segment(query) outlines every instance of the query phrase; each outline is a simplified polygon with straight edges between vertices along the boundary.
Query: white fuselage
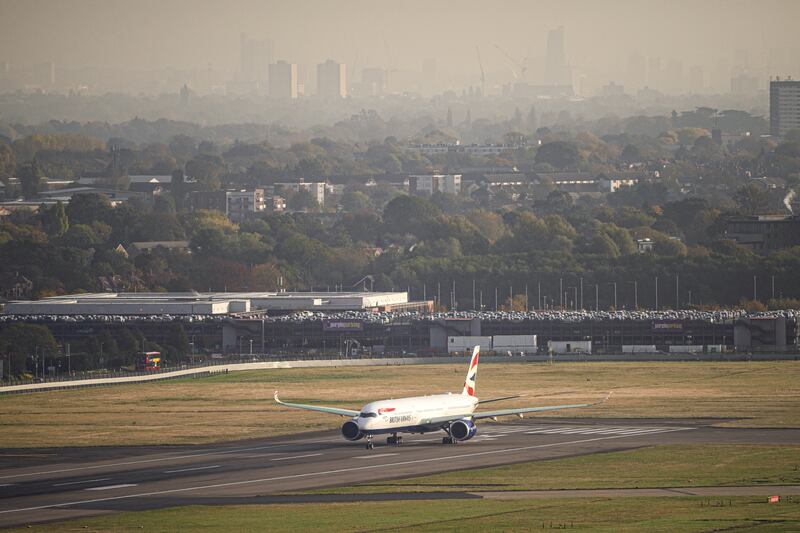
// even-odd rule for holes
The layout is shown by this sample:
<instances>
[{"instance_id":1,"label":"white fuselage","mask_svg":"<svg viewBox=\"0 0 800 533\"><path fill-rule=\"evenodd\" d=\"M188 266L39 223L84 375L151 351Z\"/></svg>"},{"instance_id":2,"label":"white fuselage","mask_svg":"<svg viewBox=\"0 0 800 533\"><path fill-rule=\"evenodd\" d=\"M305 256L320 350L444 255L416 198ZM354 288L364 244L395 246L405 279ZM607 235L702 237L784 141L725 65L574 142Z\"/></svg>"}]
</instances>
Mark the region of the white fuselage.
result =
<instances>
[{"instance_id":1,"label":"white fuselage","mask_svg":"<svg viewBox=\"0 0 800 533\"><path fill-rule=\"evenodd\" d=\"M403 431L419 432L430 431L438 429L438 425L430 421L447 417L456 418L471 418L478 403L478 398L467 395L446 393L442 394L375 401L365 405L358 417L354 419L357 423L360 430L365 434L388 433Z\"/></svg>"}]
</instances>

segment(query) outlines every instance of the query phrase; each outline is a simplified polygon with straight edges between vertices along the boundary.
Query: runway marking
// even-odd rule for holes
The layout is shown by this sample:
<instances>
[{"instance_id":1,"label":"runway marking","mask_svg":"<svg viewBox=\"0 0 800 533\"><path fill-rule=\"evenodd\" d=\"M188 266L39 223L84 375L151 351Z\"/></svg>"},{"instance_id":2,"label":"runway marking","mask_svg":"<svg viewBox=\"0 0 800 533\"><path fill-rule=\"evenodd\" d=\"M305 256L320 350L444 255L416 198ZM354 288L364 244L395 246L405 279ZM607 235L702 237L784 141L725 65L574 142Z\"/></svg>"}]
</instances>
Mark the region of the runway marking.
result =
<instances>
[{"instance_id":1,"label":"runway marking","mask_svg":"<svg viewBox=\"0 0 800 533\"><path fill-rule=\"evenodd\" d=\"M136 484L116 484L118 485L113 485L97 487L88 488L83 490L90 491L113 490L115 489L138 486Z\"/></svg>"},{"instance_id":2,"label":"runway marking","mask_svg":"<svg viewBox=\"0 0 800 533\"><path fill-rule=\"evenodd\" d=\"M0 487L5 487L12 486L15 484L0 484Z\"/></svg>"},{"instance_id":3,"label":"runway marking","mask_svg":"<svg viewBox=\"0 0 800 533\"><path fill-rule=\"evenodd\" d=\"M272 461L280 461L310 457L323 455L323 453L314 453L312 454L308 454L296 456L284 457L274 458L270 460Z\"/></svg>"},{"instance_id":4,"label":"runway marking","mask_svg":"<svg viewBox=\"0 0 800 533\"><path fill-rule=\"evenodd\" d=\"M104 502L177 493L269 482L320 476L372 469L393 467L432 462L515 452L561 446L625 438L625 435L614 435L563 442L540 444L528 446L470 453L465 454L397 462L316 472L312 472L257 479L163 490L110 497L59 503L23 508L0 510L0 514L4 514L53 508L69 507ZM684 431L694 428L674 428L664 432Z\"/></svg>"},{"instance_id":5,"label":"runway marking","mask_svg":"<svg viewBox=\"0 0 800 533\"><path fill-rule=\"evenodd\" d=\"M302 440L256 447L214 451L157 458L128 461L117 463L85 466L46 471L16 474L0 476L0 479L5 479L62 473L84 470L89 470L148 463L207 456L216 455L222 455L243 452L284 447L290 446L294 444L320 444L334 442L339 442L339 439L324 440L307 442Z\"/></svg>"},{"instance_id":6,"label":"runway marking","mask_svg":"<svg viewBox=\"0 0 800 533\"><path fill-rule=\"evenodd\" d=\"M204 470L220 468L222 466L220 465L215 465L213 466L197 467L180 469L164 471L164 473L176 473L192 471Z\"/></svg>"},{"instance_id":7,"label":"runway marking","mask_svg":"<svg viewBox=\"0 0 800 533\"><path fill-rule=\"evenodd\" d=\"M525 432L529 435L549 434L580 435L580 434L589 435L595 434L600 435L608 435L631 436L663 433L671 431L693 429L684 427L666 427L626 426L600 427L600 428L588 426L584 427L571 426L551 427L542 426Z\"/></svg>"},{"instance_id":8,"label":"runway marking","mask_svg":"<svg viewBox=\"0 0 800 533\"><path fill-rule=\"evenodd\" d=\"M108 477L106 478L100 478L88 480L70 482L62 483L57 483L52 485L53 487L73 485L80 484L90 483L93 482L106 481L111 479L113 478Z\"/></svg>"},{"instance_id":9,"label":"runway marking","mask_svg":"<svg viewBox=\"0 0 800 533\"><path fill-rule=\"evenodd\" d=\"M354 457L354 459L371 459L390 456L398 455L398 453L382 453L384 454L367 455Z\"/></svg>"}]
</instances>

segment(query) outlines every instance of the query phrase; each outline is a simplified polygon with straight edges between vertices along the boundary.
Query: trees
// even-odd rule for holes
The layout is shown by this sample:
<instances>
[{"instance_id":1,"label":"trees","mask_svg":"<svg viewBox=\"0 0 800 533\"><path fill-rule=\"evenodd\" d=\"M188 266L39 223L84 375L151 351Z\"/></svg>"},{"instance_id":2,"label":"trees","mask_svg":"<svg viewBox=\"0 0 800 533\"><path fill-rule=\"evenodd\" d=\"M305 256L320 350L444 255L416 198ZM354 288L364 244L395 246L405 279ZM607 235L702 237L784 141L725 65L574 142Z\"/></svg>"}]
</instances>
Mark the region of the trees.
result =
<instances>
[{"instance_id":1,"label":"trees","mask_svg":"<svg viewBox=\"0 0 800 533\"><path fill-rule=\"evenodd\" d=\"M346 191L342 197L342 205L345 211L352 212L371 208L372 207L370 198L365 194L359 191Z\"/></svg>"},{"instance_id":2,"label":"trees","mask_svg":"<svg viewBox=\"0 0 800 533\"><path fill-rule=\"evenodd\" d=\"M87 194L79 194L72 196L69 203L66 208L66 213L70 222L74 224L90 224L96 220L107 222L111 220L113 208L109 199L104 195L93 193Z\"/></svg>"},{"instance_id":3,"label":"trees","mask_svg":"<svg viewBox=\"0 0 800 533\"><path fill-rule=\"evenodd\" d=\"M196 156L187 162L185 166L185 170L187 175L196 179L203 190L217 190L221 187L220 177L225 170L225 164L223 160L220 156L204 155L201 154Z\"/></svg>"},{"instance_id":4,"label":"trees","mask_svg":"<svg viewBox=\"0 0 800 533\"><path fill-rule=\"evenodd\" d=\"M26 199L30 199L36 197L40 189L40 184L43 173L36 159L33 160L33 161L23 166L19 173L20 182L23 195Z\"/></svg>"},{"instance_id":5,"label":"trees","mask_svg":"<svg viewBox=\"0 0 800 533\"><path fill-rule=\"evenodd\" d=\"M752 183L741 187L734 193L734 199L741 210L750 215L753 215L764 212L768 209L770 202L770 198L768 194L760 184Z\"/></svg>"},{"instance_id":6,"label":"trees","mask_svg":"<svg viewBox=\"0 0 800 533\"><path fill-rule=\"evenodd\" d=\"M576 146L572 143L561 141L556 141L541 145L536 153L535 160L537 164L547 164L558 169L576 169L582 160Z\"/></svg>"},{"instance_id":7,"label":"trees","mask_svg":"<svg viewBox=\"0 0 800 533\"><path fill-rule=\"evenodd\" d=\"M170 324L169 329L165 343L169 350L168 359L172 361L176 361L187 354L189 352L190 346L189 340L185 330L181 322L175 321Z\"/></svg>"},{"instance_id":8,"label":"trees","mask_svg":"<svg viewBox=\"0 0 800 533\"><path fill-rule=\"evenodd\" d=\"M421 236L426 232L428 224L441 212L432 202L422 197L403 195L390 201L384 209L383 218L388 231L395 233L410 233Z\"/></svg>"},{"instance_id":9,"label":"trees","mask_svg":"<svg viewBox=\"0 0 800 533\"><path fill-rule=\"evenodd\" d=\"M8 144L0 142L0 183L8 184L10 178L15 175L16 160L14 152Z\"/></svg>"},{"instance_id":10,"label":"trees","mask_svg":"<svg viewBox=\"0 0 800 533\"><path fill-rule=\"evenodd\" d=\"M298 211L307 210L314 210L320 206L313 194L307 189L301 189L287 198L287 208Z\"/></svg>"},{"instance_id":11,"label":"trees","mask_svg":"<svg viewBox=\"0 0 800 533\"><path fill-rule=\"evenodd\" d=\"M38 355L42 357L56 357L58 348L56 341L49 329L43 325L20 323L14 323L0 331L0 352L9 357L10 365L9 375L17 375L27 371L27 358Z\"/></svg>"},{"instance_id":12,"label":"trees","mask_svg":"<svg viewBox=\"0 0 800 533\"><path fill-rule=\"evenodd\" d=\"M62 202L58 201L55 205L50 208L41 207L39 212L42 219L42 223L45 230L49 235L56 237L62 237L69 227L69 220Z\"/></svg>"}]
</instances>

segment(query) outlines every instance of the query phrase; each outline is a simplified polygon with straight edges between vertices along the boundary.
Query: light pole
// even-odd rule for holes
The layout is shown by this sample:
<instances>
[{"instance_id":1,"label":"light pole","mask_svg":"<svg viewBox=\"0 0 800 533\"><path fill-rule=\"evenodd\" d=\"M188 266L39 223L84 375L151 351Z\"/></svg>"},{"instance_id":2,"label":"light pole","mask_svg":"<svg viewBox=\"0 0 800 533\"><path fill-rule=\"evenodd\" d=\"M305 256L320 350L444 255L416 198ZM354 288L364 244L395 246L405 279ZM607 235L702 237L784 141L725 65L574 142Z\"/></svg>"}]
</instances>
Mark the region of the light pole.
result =
<instances>
[{"instance_id":1,"label":"light pole","mask_svg":"<svg viewBox=\"0 0 800 533\"><path fill-rule=\"evenodd\" d=\"M599 284L595 284L595 301L596 299L595 310L596 312L599 311Z\"/></svg>"},{"instance_id":2,"label":"light pole","mask_svg":"<svg viewBox=\"0 0 800 533\"><path fill-rule=\"evenodd\" d=\"M475 278L473 278L472 283L472 309L475 310L476 308L476 282Z\"/></svg>"},{"instance_id":3,"label":"light pole","mask_svg":"<svg viewBox=\"0 0 800 533\"><path fill-rule=\"evenodd\" d=\"M538 292L537 305L539 310L543 309L542 308L542 301L541 286L541 282L539 281L538 280L537 285Z\"/></svg>"},{"instance_id":4,"label":"light pole","mask_svg":"<svg viewBox=\"0 0 800 533\"><path fill-rule=\"evenodd\" d=\"M615 312L618 308L617 301L617 282L608 282L605 284L612 285L613 285L614 289L614 306Z\"/></svg>"},{"instance_id":5,"label":"light pole","mask_svg":"<svg viewBox=\"0 0 800 533\"><path fill-rule=\"evenodd\" d=\"M657 312L658 308L658 276L655 276L655 309Z\"/></svg>"},{"instance_id":6,"label":"light pole","mask_svg":"<svg viewBox=\"0 0 800 533\"><path fill-rule=\"evenodd\" d=\"M638 309L638 282L634 280L635 281L630 281L627 283L632 283L634 286L634 310Z\"/></svg>"}]
</instances>

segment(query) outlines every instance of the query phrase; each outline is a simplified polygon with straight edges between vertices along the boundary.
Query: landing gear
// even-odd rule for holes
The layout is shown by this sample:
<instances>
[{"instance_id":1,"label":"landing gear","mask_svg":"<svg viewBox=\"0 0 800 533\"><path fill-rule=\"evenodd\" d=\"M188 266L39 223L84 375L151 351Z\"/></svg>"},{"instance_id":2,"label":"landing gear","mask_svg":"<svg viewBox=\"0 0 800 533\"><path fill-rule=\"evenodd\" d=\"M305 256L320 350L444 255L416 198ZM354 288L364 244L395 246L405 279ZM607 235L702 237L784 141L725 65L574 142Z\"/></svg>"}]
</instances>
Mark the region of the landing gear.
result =
<instances>
[{"instance_id":1,"label":"landing gear","mask_svg":"<svg viewBox=\"0 0 800 533\"><path fill-rule=\"evenodd\" d=\"M447 436L442 438L442 444L455 444L459 441L452 437L449 426L443 428L444 430L447 434Z\"/></svg>"},{"instance_id":2,"label":"landing gear","mask_svg":"<svg viewBox=\"0 0 800 533\"><path fill-rule=\"evenodd\" d=\"M404 442L403 441L402 437L397 435L398 434L394 434L391 436L387 437L387 445L400 445Z\"/></svg>"},{"instance_id":3,"label":"landing gear","mask_svg":"<svg viewBox=\"0 0 800 533\"><path fill-rule=\"evenodd\" d=\"M374 448L374 444L372 440L373 437L371 436L367 436L366 449L369 450L375 449Z\"/></svg>"}]
</instances>

